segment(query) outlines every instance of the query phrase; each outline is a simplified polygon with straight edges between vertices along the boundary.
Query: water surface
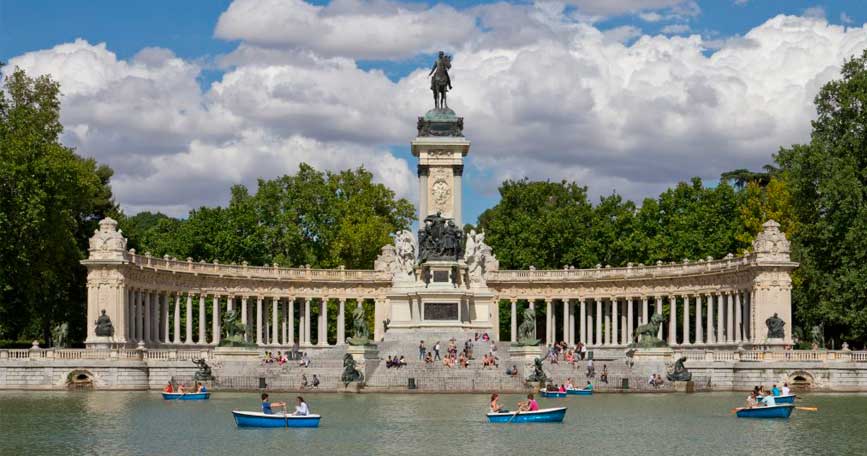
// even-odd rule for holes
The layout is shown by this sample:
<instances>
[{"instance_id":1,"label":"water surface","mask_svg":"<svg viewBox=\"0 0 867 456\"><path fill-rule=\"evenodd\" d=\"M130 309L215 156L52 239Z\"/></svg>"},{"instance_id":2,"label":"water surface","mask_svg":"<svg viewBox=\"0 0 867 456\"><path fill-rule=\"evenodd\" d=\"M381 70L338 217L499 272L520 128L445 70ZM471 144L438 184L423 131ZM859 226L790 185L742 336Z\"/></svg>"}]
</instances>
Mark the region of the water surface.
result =
<instances>
[{"instance_id":1,"label":"water surface","mask_svg":"<svg viewBox=\"0 0 867 456\"><path fill-rule=\"evenodd\" d=\"M819 412L796 411L789 420L751 420L734 418L729 409L742 403L746 393L674 394L598 394L594 396L539 400L542 407L566 404L569 408L563 424L488 424L484 417L488 399L486 395L364 394L358 395L306 394L313 412L324 415L319 429L237 429L229 412L233 409L256 409L259 401L255 393L214 393L210 401L163 401L156 392L0 392L0 454L225 455L321 455L364 454L437 455L691 455L722 456L726 455L867 454L867 395L807 395L800 405L818 406ZM520 397L506 394L504 403L511 407ZM275 393L271 400L292 400L292 395Z\"/></svg>"}]
</instances>

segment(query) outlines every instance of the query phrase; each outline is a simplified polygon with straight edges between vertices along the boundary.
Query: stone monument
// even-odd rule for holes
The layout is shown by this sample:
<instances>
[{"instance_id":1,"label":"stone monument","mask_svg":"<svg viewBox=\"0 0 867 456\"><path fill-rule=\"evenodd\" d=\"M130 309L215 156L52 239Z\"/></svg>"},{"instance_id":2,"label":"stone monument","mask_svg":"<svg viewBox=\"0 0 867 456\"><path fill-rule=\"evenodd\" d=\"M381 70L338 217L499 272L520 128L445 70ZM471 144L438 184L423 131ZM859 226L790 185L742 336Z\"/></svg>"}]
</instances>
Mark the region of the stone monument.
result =
<instances>
[{"instance_id":1,"label":"stone monument","mask_svg":"<svg viewBox=\"0 0 867 456\"><path fill-rule=\"evenodd\" d=\"M650 362L662 363L669 362L673 354L673 350L668 346L666 342L657 337L660 326L665 322L665 318L662 314L658 313L652 316L647 324L640 325L634 330L633 337L633 341L630 345L631 359L632 363Z\"/></svg>"},{"instance_id":2,"label":"stone monument","mask_svg":"<svg viewBox=\"0 0 867 456\"><path fill-rule=\"evenodd\" d=\"M785 331L785 322L791 322L791 280L789 272L798 265L790 260L790 244L780 229L780 224L770 219L763 224L763 231L758 234L752 245L752 260L757 265L752 275L752 283L753 295L749 302L755 302L753 319L757 327L752 336L752 344L769 349L782 349L793 344L791 331ZM758 327L763 321L768 327L767 334Z\"/></svg>"},{"instance_id":3,"label":"stone monument","mask_svg":"<svg viewBox=\"0 0 867 456\"><path fill-rule=\"evenodd\" d=\"M498 325L494 294L486 287L484 272L497 269L496 259L481 239L468 240L463 230L462 215L462 185L463 159L469 153L470 143L463 135L463 119L447 106L446 93L452 89L450 57L441 51L431 70L431 89L434 95L434 108L418 118L417 136L411 143L412 154L418 159L419 204L417 245L411 234L404 232L396 234L394 244L384 247L375 265L376 270L392 273L393 287L387 297L388 307L383 315L377 315L377 321L390 321L384 336L386 340L399 339L414 340L425 335L464 337L465 333L486 332L497 338ZM464 250L465 243L469 243L472 253Z\"/></svg>"}]
</instances>

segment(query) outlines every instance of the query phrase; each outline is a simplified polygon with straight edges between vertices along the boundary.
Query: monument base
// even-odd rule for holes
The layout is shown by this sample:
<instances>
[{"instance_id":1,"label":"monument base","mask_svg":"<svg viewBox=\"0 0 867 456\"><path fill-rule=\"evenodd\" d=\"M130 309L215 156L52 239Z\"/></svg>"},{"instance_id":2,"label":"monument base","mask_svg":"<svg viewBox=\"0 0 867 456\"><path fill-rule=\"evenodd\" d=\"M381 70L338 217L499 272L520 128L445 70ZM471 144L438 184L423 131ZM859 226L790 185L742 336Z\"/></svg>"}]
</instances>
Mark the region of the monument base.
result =
<instances>
[{"instance_id":1,"label":"monument base","mask_svg":"<svg viewBox=\"0 0 867 456\"><path fill-rule=\"evenodd\" d=\"M670 362L672 359L674 351L669 347L659 347L657 348L641 348L635 349L633 356L633 360L636 364L644 362Z\"/></svg>"},{"instance_id":2,"label":"monument base","mask_svg":"<svg viewBox=\"0 0 867 456\"><path fill-rule=\"evenodd\" d=\"M536 358L543 358L543 349L539 346L511 346L509 349L510 358L514 361L523 361L532 364Z\"/></svg>"},{"instance_id":3,"label":"monument base","mask_svg":"<svg viewBox=\"0 0 867 456\"><path fill-rule=\"evenodd\" d=\"M791 346L792 344L784 339L780 338L769 338L762 341L755 345L756 349L767 351L782 351Z\"/></svg>"},{"instance_id":4,"label":"monument base","mask_svg":"<svg viewBox=\"0 0 867 456\"><path fill-rule=\"evenodd\" d=\"M111 336L94 336L85 341L86 348L94 350L109 350L115 348L119 345Z\"/></svg>"},{"instance_id":5,"label":"monument base","mask_svg":"<svg viewBox=\"0 0 867 456\"><path fill-rule=\"evenodd\" d=\"M352 345L348 346L346 352L351 355L356 362L360 364L365 365L369 360L378 362L379 358L378 348L374 345L370 344L371 345Z\"/></svg>"},{"instance_id":6,"label":"monument base","mask_svg":"<svg viewBox=\"0 0 867 456\"><path fill-rule=\"evenodd\" d=\"M694 393L695 389L694 381L673 381L674 390L677 392Z\"/></svg>"}]
</instances>

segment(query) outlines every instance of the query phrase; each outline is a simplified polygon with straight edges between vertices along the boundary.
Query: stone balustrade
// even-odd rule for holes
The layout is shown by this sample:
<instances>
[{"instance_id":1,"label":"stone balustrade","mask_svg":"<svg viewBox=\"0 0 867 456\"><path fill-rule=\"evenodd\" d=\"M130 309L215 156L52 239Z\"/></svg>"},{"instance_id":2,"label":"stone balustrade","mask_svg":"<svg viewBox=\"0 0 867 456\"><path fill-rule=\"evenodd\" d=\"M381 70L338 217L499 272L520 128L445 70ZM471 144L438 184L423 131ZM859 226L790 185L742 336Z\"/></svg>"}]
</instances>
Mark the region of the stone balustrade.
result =
<instances>
[{"instance_id":1,"label":"stone balustrade","mask_svg":"<svg viewBox=\"0 0 867 456\"><path fill-rule=\"evenodd\" d=\"M47 349L0 349L0 360L18 360L22 359L39 360L172 360L192 360L202 358L213 359L213 351L205 349L128 349L124 348L110 349L61 349L49 348Z\"/></svg>"}]
</instances>

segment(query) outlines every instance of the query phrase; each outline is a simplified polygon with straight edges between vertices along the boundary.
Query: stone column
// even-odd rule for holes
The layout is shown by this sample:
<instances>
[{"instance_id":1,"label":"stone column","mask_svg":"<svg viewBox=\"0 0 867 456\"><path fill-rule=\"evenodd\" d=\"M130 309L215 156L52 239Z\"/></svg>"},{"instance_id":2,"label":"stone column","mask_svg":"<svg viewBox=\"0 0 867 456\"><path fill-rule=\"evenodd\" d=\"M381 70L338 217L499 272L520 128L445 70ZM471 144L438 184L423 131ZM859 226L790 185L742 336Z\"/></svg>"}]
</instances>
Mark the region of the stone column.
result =
<instances>
[{"instance_id":1,"label":"stone column","mask_svg":"<svg viewBox=\"0 0 867 456\"><path fill-rule=\"evenodd\" d=\"M192 293L188 292L187 297L186 305L185 309L186 319L185 330L186 328L184 344L193 344L192 335L192 326L193 314L192 310L193 304L193 298Z\"/></svg>"},{"instance_id":2,"label":"stone column","mask_svg":"<svg viewBox=\"0 0 867 456\"><path fill-rule=\"evenodd\" d=\"M136 300L136 342L144 341L143 334L143 301L144 299L142 290L137 290L136 295L137 295Z\"/></svg>"},{"instance_id":3,"label":"stone column","mask_svg":"<svg viewBox=\"0 0 867 456\"><path fill-rule=\"evenodd\" d=\"M635 303L633 297L628 297L626 301L627 305L627 334L625 339L625 343L628 344L632 342L634 331L634 317L635 319L634 311Z\"/></svg>"},{"instance_id":4,"label":"stone column","mask_svg":"<svg viewBox=\"0 0 867 456\"><path fill-rule=\"evenodd\" d=\"M278 302L281 307L282 320L281 321L281 340L283 345L290 345L288 338L288 326L290 319L288 312L288 302L283 302L282 298L278 298Z\"/></svg>"},{"instance_id":5,"label":"stone column","mask_svg":"<svg viewBox=\"0 0 867 456\"><path fill-rule=\"evenodd\" d=\"M180 335L180 326L181 316L180 312L181 300L181 295L180 291L175 293L175 298L174 319L173 344L181 344Z\"/></svg>"},{"instance_id":6,"label":"stone column","mask_svg":"<svg viewBox=\"0 0 867 456\"><path fill-rule=\"evenodd\" d=\"M610 299L611 305L611 327L612 325L611 334L611 345L619 345L619 300L617 297L613 297Z\"/></svg>"},{"instance_id":7,"label":"stone column","mask_svg":"<svg viewBox=\"0 0 867 456\"><path fill-rule=\"evenodd\" d=\"M571 346L575 344L576 340L575 335L575 305L570 299L566 299L565 301L567 305L568 315L568 325L569 331L568 333L567 344Z\"/></svg>"},{"instance_id":8,"label":"stone column","mask_svg":"<svg viewBox=\"0 0 867 456\"><path fill-rule=\"evenodd\" d=\"M552 335L553 331L552 322L552 316L553 312L551 299L546 299L544 300L546 307L546 332L545 343L546 345L551 344L553 339Z\"/></svg>"},{"instance_id":9,"label":"stone column","mask_svg":"<svg viewBox=\"0 0 867 456\"><path fill-rule=\"evenodd\" d=\"M235 297L234 295L231 295L227 296L227 312L230 312L234 310L234 305Z\"/></svg>"},{"instance_id":10,"label":"stone column","mask_svg":"<svg viewBox=\"0 0 867 456\"><path fill-rule=\"evenodd\" d=\"M244 328L244 340L249 342L250 338L249 336L248 315L248 309L247 302L250 296L241 296L241 322Z\"/></svg>"},{"instance_id":11,"label":"stone column","mask_svg":"<svg viewBox=\"0 0 867 456\"><path fill-rule=\"evenodd\" d=\"M220 295L214 294L212 302L212 336L211 343L214 345L218 345L221 340L221 323L220 306L221 308L220 299Z\"/></svg>"},{"instance_id":12,"label":"stone column","mask_svg":"<svg viewBox=\"0 0 867 456\"><path fill-rule=\"evenodd\" d=\"M257 346L263 345L262 337L263 333L263 311L262 307L263 303L263 296L257 296L256 301L257 302L256 309L256 321L255 330L256 336L255 338Z\"/></svg>"},{"instance_id":13,"label":"stone column","mask_svg":"<svg viewBox=\"0 0 867 456\"><path fill-rule=\"evenodd\" d=\"M552 307L551 318L551 332L550 330L551 338L551 344L553 344L557 342L556 333L556 328L557 324L555 311L555 307L553 307L553 303L551 303Z\"/></svg>"},{"instance_id":14,"label":"stone column","mask_svg":"<svg viewBox=\"0 0 867 456\"><path fill-rule=\"evenodd\" d=\"M669 346L673 346L678 344L677 339L676 329L677 325L677 309L676 296L669 296L670 308L670 314L668 330L668 342Z\"/></svg>"},{"instance_id":15,"label":"stone column","mask_svg":"<svg viewBox=\"0 0 867 456\"><path fill-rule=\"evenodd\" d=\"M646 295L641 297L641 307L640 318L639 325L647 324L649 317L648 298Z\"/></svg>"},{"instance_id":16,"label":"stone column","mask_svg":"<svg viewBox=\"0 0 867 456\"><path fill-rule=\"evenodd\" d=\"M279 308L278 310L279 303L276 298L272 297L271 299L272 319L272 328L271 345L279 345Z\"/></svg>"},{"instance_id":17,"label":"stone column","mask_svg":"<svg viewBox=\"0 0 867 456\"><path fill-rule=\"evenodd\" d=\"M742 342L743 338L742 311L743 312L741 297L741 291L737 290L734 295L735 303L735 322L734 341L737 345Z\"/></svg>"},{"instance_id":18,"label":"stone column","mask_svg":"<svg viewBox=\"0 0 867 456\"><path fill-rule=\"evenodd\" d=\"M706 320L706 326L705 330L706 334L706 344L715 344L715 336L713 323L714 319L714 297L713 293L708 293L706 296L706 307L707 311Z\"/></svg>"},{"instance_id":19,"label":"stone column","mask_svg":"<svg viewBox=\"0 0 867 456\"><path fill-rule=\"evenodd\" d=\"M683 295L683 310L684 312L682 322L683 322L682 335L682 344L687 345L691 344L690 339L690 325L689 327L690 319L689 307L690 303L690 295Z\"/></svg>"},{"instance_id":20,"label":"stone column","mask_svg":"<svg viewBox=\"0 0 867 456\"><path fill-rule=\"evenodd\" d=\"M517 299L510 299L511 315L511 323L510 327L511 341L516 343L517 339Z\"/></svg>"},{"instance_id":21,"label":"stone column","mask_svg":"<svg viewBox=\"0 0 867 456\"><path fill-rule=\"evenodd\" d=\"M595 299L596 305L595 320L594 345L599 346L603 344L602 329L602 320L603 312L602 301L599 299Z\"/></svg>"},{"instance_id":22,"label":"stone column","mask_svg":"<svg viewBox=\"0 0 867 456\"><path fill-rule=\"evenodd\" d=\"M199 298L199 308L198 335L198 339L197 343L203 345L207 343L206 336L206 314L205 307L206 293L200 293Z\"/></svg>"},{"instance_id":23,"label":"stone column","mask_svg":"<svg viewBox=\"0 0 867 456\"><path fill-rule=\"evenodd\" d=\"M154 341L157 345L161 344L163 340L162 328L162 309L164 306L164 294L160 291L156 291L156 304L154 310Z\"/></svg>"},{"instance_id":24,"label":"stone column","mask_svg":"<svg viewBox=\"0 0 867 456\"><path fill-rule=\"evenodd\" d=\"M704 344L703 336L702 321L702 296L699 292L696 296L695 307L695 325L696 329L695 342L697 344Z\"/></svg>"},{"instance_id":25,"label":"stone column","mask_svg":"<svg viewBox=\"0 0 867 456\"><path fill-rule=\"evenodd\" d=\"M725 293L726 299L726 305L727 309L726 318L727 322L726 326L727 328L726 341L730 344L735 342L735 336L734 332L735 327L734 310L734 305L733 292L729 291Z\"/></svg>"},{"instance_id":26,"label":"stone column","mask_svg":"<svg viewBox=\"0 0 867 456\"><path fill-rule=\"evenodd\" d=\"M725 340L724 335L724 322L723 324L724 312L722 294L718 293L715 294L716 298L717 319L716 344L723 344Z\"/></svg>"},{"instance_id":27,"label":"stone column","mask_svg":"<svg viewBox=\"0 0 867 456\"><path fill-rule=\"evenodd\" d=\"M287 316L288 328L287 345L293 345L295 340L295 331L294 302L295 298L292 297L287 298L288 302L288 309Z\"/></svg>"},{"instance_id":28,"label":"stone column","mask_svg":"<svg viewBox=\"0 0 867 456\"><path fill-rule=\"evenodd\" d=\"M344 345L346 336L345 335L345 304L346 298L340 298L338 303L339 307L338 309L337 324L336 345Z\"/></svg>"},{"instance_id":29,"label":"stone column","mask_svg":"<svg viewBox=\"0 0 867 456\"><path fill-rule=\"evenodd\" d=\"M588 338L587 325L587 298L579 298L580 310L580 339L578 339L588 346L591 342Z\"/></svg>"},{"instance_id":30,"label":"stone column","mask_svg":"<svg viewBox=\"0 0 867 456\"><path fill-rule=\"evenodd\" d=\"M563 333L563 340L568 342L570 339L570 328L569 324L570 320L569 311L569 299L562 299L563 319L562 325Z\"/></svg>"},{"instance_id":31,"label":"stone column","mask_svg":"<svg viewBox=\"0 0 867 456\"><path fill-rule=\"evenodd\" d=\"M321 329L319 336L318 345L325 347L329 345L328 342L327 332L328 332L328 298L321 298L321 322L322 320Z\"/></svg>"},{"instance_id":32,"label":"stone column","mask_svg":"<svg viewBox=\"0 0 867 456\"><path fill-rule=\"evenodd\" d=\"M655 296L655 314L662 316L662 296ZM663 324L660 324L658 330L657 338L662 339L663 335Z\"/></svg>"},{"instance_id":33,"label":"stone column","mask_svg":"<svg viewBox=\"0 0 867 456\"><path fill-rule=\"evenodd\" d=\"M311 345L311 339L310 335L311 323L310 316L311 298L304 298L304 344L308 346Z\"/></svg>"},{"instance_id":34,"label":"stone column","mask_svg":"<svg viewBox=\"0 0 867 456\"><path fill-rule=\"evenodd\" d=\"M144 303L143 310L143 322L144 328L143 335L143 339L146 345L151 345L151 320L150 315L151 309L151 305L150 300L151 292L146 290L143 294Z\"/></svg>"}]
</instances>

